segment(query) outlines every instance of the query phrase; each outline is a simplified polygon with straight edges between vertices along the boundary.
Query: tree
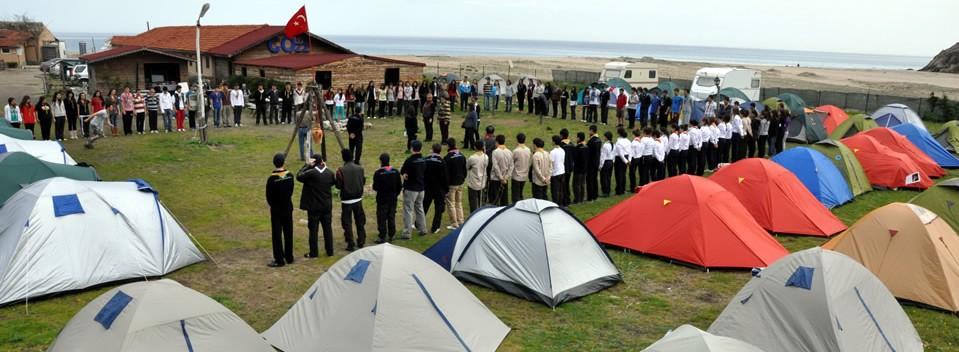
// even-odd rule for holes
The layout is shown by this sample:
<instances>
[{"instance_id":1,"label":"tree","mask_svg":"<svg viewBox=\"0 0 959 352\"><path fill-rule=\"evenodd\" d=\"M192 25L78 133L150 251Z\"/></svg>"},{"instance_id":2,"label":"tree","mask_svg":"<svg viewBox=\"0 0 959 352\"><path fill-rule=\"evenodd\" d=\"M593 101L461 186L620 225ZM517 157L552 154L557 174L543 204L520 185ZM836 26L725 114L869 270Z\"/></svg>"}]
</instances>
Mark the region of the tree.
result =
<instances>
[{"instance_id":1,"label":"tree","mask_svg":"<svg viewBox=\"0 0 959 352\"><path fill-rule=\"evenodd\" d=\"M28 33L31 35L31 39L38 37L44 30L44 26L42 22L37 21L29 16L25 13L21 14L12 15L7 21L0 22L0 28L14 30Z\"/></svg>"}]
</instances>

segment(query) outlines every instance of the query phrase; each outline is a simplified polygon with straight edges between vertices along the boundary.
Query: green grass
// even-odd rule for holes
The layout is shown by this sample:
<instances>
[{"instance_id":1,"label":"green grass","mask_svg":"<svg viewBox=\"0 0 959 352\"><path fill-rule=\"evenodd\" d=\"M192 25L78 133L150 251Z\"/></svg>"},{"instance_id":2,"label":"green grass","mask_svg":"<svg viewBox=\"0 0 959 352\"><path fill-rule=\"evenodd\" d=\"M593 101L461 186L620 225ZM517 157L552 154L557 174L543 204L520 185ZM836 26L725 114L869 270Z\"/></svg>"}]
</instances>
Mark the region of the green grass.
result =
<instances>
[{"instance_id":1,"label":"green grass","mask_svg":"<svg viewBox=\"0 0 959 352\"><path fill-rule=\"evenodd\" d=\"M95 150L85 150L77 140L64 143L74 158L94 164L105 180L148 179L160 192L161 201L180 219L219 263L206 262L189 267L168 276L223 303L260 331L265 330L284 313L337 258L345 254L339 222L334 220L337 257L301 262L276 270L264 266L270 259L269 222L262 187L271 170L272 154L284 148L292 131L290 126L212 130L210 139L218 144L208 147L191 142L189 133L102 139ZM506 351L563 351L640 350L680 324L689 323L705 329L749 278L749 271L717 271L707 272L640 255L610 249L610 254L624 275L624 282L612 288L550 310L544 305L471 285L467 285L495 314L513 329L500 349ZM28 314L24 304L0 308L0 351L44 351L68 320L89 301L115 285L30 302ZM959 319L954 314L909 306L905 308L929 351L959 351ZM367 133L363 165L371 176L380 151L392 153L395 165L402 162L405 146L401 119L373 120L374 128ZM483 124L495 124L498 132L511 136L521 131L530 136L548 137L566 126L573 131L586 131L585 123L546 119L544 126L527 114L502 114L484 118ZM910 191L873 191L834 211L848 225L868 212L889 202L906 201L917 193ZM584 221L624 199L615 197L570 208ZM821 244L825 240L808 237L780 236L776 237L792 252ZM305 252L305 213L295 212L296 254ZM421 252L443 235L439 234L397 243ZM368 216L367 231L370 237L376 236L373 197L364 199ZM463 130L453 127L453 136L461 140ZM462 114L456 113L452 126L457 128ZM329 147L335 156L335 142L331 137ZM295 159L289 168L297 168Z\"/></svg>"}]
</instances>

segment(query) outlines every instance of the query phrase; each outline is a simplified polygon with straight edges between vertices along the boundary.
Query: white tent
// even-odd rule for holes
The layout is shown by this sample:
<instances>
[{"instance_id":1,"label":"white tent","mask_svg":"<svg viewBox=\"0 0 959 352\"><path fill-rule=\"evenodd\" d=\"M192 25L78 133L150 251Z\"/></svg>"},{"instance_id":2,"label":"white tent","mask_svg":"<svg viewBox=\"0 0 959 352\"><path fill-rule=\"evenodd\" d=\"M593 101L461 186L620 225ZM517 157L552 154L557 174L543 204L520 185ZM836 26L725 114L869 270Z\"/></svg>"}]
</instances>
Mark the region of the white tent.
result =
<instances>
[{"instance_id":1,"label":"white tent","mask_svg":"<svg viewBox=\"0 0 959 352\"><path fill-rule=\"evenodd\" d=\"M423 253L449 270L460 279L503 291L534 301L541 301L552 308L566 301L588 295L614 285L621 281L621 274L590 231L572 214L552 202L534 199L527 199L506 207L492 207L481 209L470 216L461 228L440 241Z\"/></svg>"},{"instance_id":2,"label":"white tent","mask_svg":"<svg viewBox=\"0 0 959 352\"><path fill-rule=\"evenodd\" d=\"M205 259L186 232L160 202L157 194L145 181L117 182L79 181L58 177L36 182L12 195L0 209L0 304L66 291L81 289L103 283L126 279L159 276Z\"/></svg>"},{"instance_id":3,"label":"white tent","mask_svg":"<svg viewBox=\"0 0 959 352\"><path fill-rule=\"evenodd\" d=\"M922 351L922 342L908 317L893 296L880 280L864 267L843 254L815 247L781 258L767 269L757 273L736 295L710 327L710 333L739 339L769 351Z\"/></svg>"},{"instance_id":4,"label":"white tent","mask_svg":"<svg viewBox=\"0 0 959 352\"><path fill-rule=\"evenodd\" d=\"M13 152L24 152L44 161L61 164L72 165L77 165L75 161L66 151L60 142L53 141L21 140L0 134L0 153Z\"/></svg>"},{"instance_id":5,"label":"white tent","mask_svg":"<svg viewBox=\"0 0 959 352\"><path fill-rule=\"evenodd\" d=\"M220 351L243 352L270 352L274 351L251 327L230 310L208 297L171 280L131 283L110 290L93 300L77 313L60 333L48 352L79 352L83 351L112 352L128 351L133 352L216 352Z\"/></svg>"},{"instance_id":6,"label":"white tent","mask_svg":"<svg viewBox=\"0 0 959 352\"><path fill-rule=\"evenodd\" d=\"M314 283L286 314L262 335L273 346L285 352L342 351L362 352L369 351L495 351L510 330L467 289L447 272L420 254L405 248L384 244L359 250L338 261Z\"/></svg>"},{"instance_id":7,"label":"white tent","mask_svg":"<svg viewBox=\"0 0 959 352\"><path fill-rule=\"evenodd\" d=\"M764 352L760 349L752 345L729 337L717 336L701 330L691 325L682 325L642 351L643 352Z\"/></svg>"},{"instance_id":8,"label":"white tent","mask_svg":"<svg viewBox=\"0 0 959 352\"><path fill-rule=\"evenodd\" d=\"M889 104L875 111L871 116L874 121L881 127L892 127L906 123L912 124L925 131L927 130L919 115L909 107L903 104Z\"/></svg>"}]
</instances>

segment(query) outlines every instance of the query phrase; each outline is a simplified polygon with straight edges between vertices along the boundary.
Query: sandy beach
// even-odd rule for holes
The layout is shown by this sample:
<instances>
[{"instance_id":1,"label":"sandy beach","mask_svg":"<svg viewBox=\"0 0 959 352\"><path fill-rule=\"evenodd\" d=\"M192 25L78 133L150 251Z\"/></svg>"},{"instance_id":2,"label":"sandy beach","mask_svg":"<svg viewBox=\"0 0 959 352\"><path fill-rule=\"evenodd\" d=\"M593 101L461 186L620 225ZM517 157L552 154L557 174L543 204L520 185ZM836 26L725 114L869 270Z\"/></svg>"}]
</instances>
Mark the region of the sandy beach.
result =
<instances>
[{"instance_id":1,"label":"sandy beach","mask_svg":"<svg viewBox=\"0 0 959 352\"><path fill-rule=\"evenodd\" d=\"M604 64L610 61L638 61L658 63L660 80L671 79L691 80L697 69L704 67L723 67L728 66L745 67L763 71L764 87L770 87L863 93L911 97L928 97L931 92L959 98L959 75L954 74L923 72L907 70L853 69L819 68L786 66L740 65L671 61L646 58L558 57L436 56L390 56L393 58L427 63L426 73L449 72L461 73L471 76L480 76L483 72L507 75L510 59L513 63L510 76L517 77L528 74L544 79L551 79L551 69L594 71L599 72Z\"/></svg>"}]
</instances>

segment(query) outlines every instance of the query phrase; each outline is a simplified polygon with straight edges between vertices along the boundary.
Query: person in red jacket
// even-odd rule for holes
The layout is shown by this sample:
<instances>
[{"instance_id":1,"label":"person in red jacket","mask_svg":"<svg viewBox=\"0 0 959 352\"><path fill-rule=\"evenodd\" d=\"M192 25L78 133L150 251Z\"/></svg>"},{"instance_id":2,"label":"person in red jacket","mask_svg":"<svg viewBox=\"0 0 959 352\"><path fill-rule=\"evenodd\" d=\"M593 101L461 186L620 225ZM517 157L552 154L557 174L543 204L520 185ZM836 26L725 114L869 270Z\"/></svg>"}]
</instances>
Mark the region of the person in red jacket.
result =
<instances>
[{"instance_id":1,"label":"person in red jacket","mask_svg":"<svg viewBox=\"0 0 959 352\"><path fill-rule=\"evenodd\" d=\"M21 114L22 121L24 125L25 129L29 130L34 134L34 127L36 123L37 117L36 110L31 100L30 96L24 95L19 106Z\"/></svg>"},{"instance_id":2,"label":"person in red jacket","mask_svg":"<svg viewBox=\"0 0 959 352\"><path fill-rule=\"evenodd\" d=\"M623 88L620 88L616 103L616 110L617 126L624 126L625 109L627 105L628 101L628 96Z\"/></svg>"}]
</instances>

